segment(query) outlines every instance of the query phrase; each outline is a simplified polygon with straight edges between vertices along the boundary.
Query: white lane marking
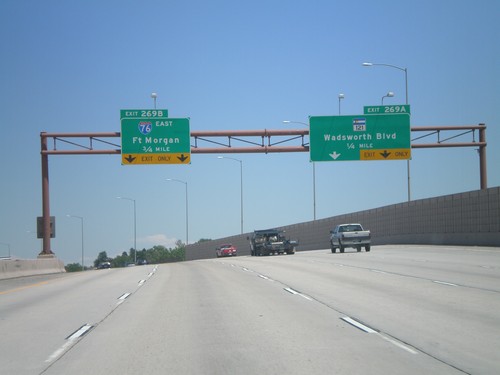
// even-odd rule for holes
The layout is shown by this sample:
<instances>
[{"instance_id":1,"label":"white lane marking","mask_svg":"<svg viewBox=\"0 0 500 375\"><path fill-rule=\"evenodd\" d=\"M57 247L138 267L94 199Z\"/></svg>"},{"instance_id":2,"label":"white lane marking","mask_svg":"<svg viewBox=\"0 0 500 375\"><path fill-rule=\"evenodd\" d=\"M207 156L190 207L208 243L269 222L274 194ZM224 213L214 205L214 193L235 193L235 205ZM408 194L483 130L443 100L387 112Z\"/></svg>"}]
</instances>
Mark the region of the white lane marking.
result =
<instances>
[{"instance_id":1,"label":"white lane marking","mask_svg":"<svg viewBox=\"0 0 500 375\"><path fill-rule=\"evenodd\" d=\"M157 270L158 266L157 264L148 275L148 278L152 277Z\"/></svg>"},{"instance_id":2,"label":"white lane marking","mask_svg":"<svg viewBox=\"0 0 500 375\"><path fill-rule=\"evenodd\" d=\"M287 287L288 288L284 288L284 290L292 294L300 296L306 299L311 301L312 299L309 297L299 292L294 290L294 289Z\"/></svg>"},{"instance_id":3,"label":"white lane marking","mask_svg":"<svg viewBox=\"0 0 500 375\"><path fill-rule=\"evenodd\" d=\"M132 294L130 293L125 293L117 299L121 300L124 300Z\"/></svg>"},{"instance_id":4,"label":"white lane marking","mask_svg":"<svg viewBox=\"0 0 500 375\"><path fill-rule=\"evenodd\" d=\"M292 294L296 295L300 294L298 292L292 289L287 287L288 288L284 288L284 290Z\"/></svg>"},{"instance_id":5,"label":"white lane marking","mask_svg":"<svg viewBox=\"0 0 500 375\"><path fill-rule=\"evenodd\" d=\"M341 318L341 319L359 329L367 333L374 334L380 337L398 347L412 354L418 354L418 352L407 345L397 340L380 333L365 325L349 317L346 316Z\"/></svg>"},{"instance_id":6,"label":"white lane marking","mask_svg":"<svg viewBox=\"0 0 500 375\"><path fill-rule=\"evenodd\" d=\"M433 282L438 284L457 287L459 286L456 284L440 281L434 280Z\"/></svg>"},{"instance_id":7,"label":"white lane marking","mask_svg":"<svg viewBox=\"0 0 500 375\"><path fill-rule=\"evenodd\" d=\"M76 339L83 336L86 333L92 328L92 326L88 324L85 324L75 332L68 337L67 340L71 340Z\"/></svg>"},{"instance_id":8,"label":"white lane marking","mask_svg":"<svg viewBox=\"0 0 500 375\"><path fill-rule=\"evenodd\" d=\"M260 274L258 275L261 279L262 278L266 280L270 281L274 282L272 281L275 281L266 276Z\"/></svg>"},{"instance_id":9,"label":"white lane marking","mask_svg":"<svg viewBox=\"0 0 500 375\"><path fill-rule=\"evenodd\" d=\"M308 296L301 293L299 293L300 296L310 301L313 301L311 300L313 299Z\"/></svg>"},{"instance_id":10,"label":"white lane marking","mask_svg":"<svg viewBox=\"0 0 500 375\"><path fill-rule=\"evenodd\" d=\"M139 287L143 285L144 284L146 280L142 279L144 280L140 280L138 284Z\"/></svg>"},{"instance_id":11,"label":"white lane marking","mask_svg":"<svg viewBox=\"0 0 500 375\"><path fill-rule=\"evenodd\" d=\"M128 298L131 294L132 293L124 293L123 295L118 298L117 306L123 303L127 297Z\"/></svg>"},{"instance_id":12,"label":"white lane marking","mask_svg":"<svg viewBox=\"0 0 500 375\"><path fill-rule=\"evenodd\" d=\"M93 326L89 325L90 324L85 324L75 332L68 337L67 338L65 343L45 360L46 364L53 361L59 357L70 347L74 344L74 342L88 332Z\"/></svg>"},{"instance_id":13,"label":"white lane marking","mask_svg":"<svg viewBox=\"0 0 500 375\"><path fill-rule=\"evenodd\" d=\"M346 317L342 317L341 319L350 324L363 331L367 333L376 333L376 331L353 319L349 317L345 316Z\"/></svg>"},{"instance_id":14,"label":"white lane marking","mask_svg":"<svg viewBox=\"0 0 500 375\"><path fill-rule=\"evenodd\" d=\"M71 341L68 341L64 344L47 358L45 361L46 363L54 361L55 359L59 357L73 344L73 340L69 340Z\"/></svg>"},{"instance_id":15,"label":"white lane marking","mask_svg":"<svg viewBox=\"0 0 500 375\"><path fill-rule=\"evenodd\" d=\"M255 272L247 268L243 267L242 269L247 272Z\"/></svg>"},{"instance_id":16,"label":"white lane marking","mask_svg":"<svg viewBox=\"0 0 500 375\"><path fill-rule=\"evenodd\" d=\"M418 352L410 347L396 340L379 333L377 334L385 340L402 349L412 354L418 354Z\"/></svg>"}]
</instances>

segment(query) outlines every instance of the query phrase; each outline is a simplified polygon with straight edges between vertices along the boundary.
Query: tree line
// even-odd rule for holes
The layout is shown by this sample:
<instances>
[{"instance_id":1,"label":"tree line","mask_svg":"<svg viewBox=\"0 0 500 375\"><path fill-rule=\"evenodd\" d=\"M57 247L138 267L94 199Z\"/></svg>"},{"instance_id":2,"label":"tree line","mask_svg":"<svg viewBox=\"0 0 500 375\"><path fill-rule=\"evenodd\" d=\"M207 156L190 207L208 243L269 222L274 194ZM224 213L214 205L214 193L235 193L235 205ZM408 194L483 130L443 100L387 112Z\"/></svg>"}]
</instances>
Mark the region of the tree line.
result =
<instances>
[{"instance_id":1,"label":"tree line","mask_svg":"<svg viewBox=\"0 0 500 375\"><path fill-rule=\"evenodd\" d=\"M149 249L143 249L136 252L136 249L131 248L128 253L124 251L122 254L113 258L108 256L107 252L105 251L100 252L94 262L94 268L98 268L103 262L109 262L112 268L124 267L135 264L145 264L154 264L185 261L185 244L178 240L176 243L174 248L169 248L159 245L154 246ZM67 272L82 271L82 266L78 263L73 263L65 266ZM205 238L199 241L206 241ZM86 266L85 269L89 269Z\"/></svg>"}]
</instances>

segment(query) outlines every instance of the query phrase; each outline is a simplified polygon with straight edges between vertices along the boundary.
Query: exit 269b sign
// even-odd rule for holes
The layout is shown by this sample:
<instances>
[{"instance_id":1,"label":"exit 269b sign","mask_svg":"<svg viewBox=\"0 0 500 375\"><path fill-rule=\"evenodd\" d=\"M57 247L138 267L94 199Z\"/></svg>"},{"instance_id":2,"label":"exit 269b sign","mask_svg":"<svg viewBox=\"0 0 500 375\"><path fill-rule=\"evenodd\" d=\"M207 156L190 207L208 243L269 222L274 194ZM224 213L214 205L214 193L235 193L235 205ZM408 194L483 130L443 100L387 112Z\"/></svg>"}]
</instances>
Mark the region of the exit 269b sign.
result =
<instances>
[{"instance_id":1,"label":"exit 269b sign","mask_svg":"<svg viewBox=\"0 0 500 375\"><path fill-rule=\"evenodd\" d=\"M410 119L409 114L369 115L355 116L310 116L310 161L317 161L377 160L406 160L411 158Z\"/></svg>"},{"instance_id":2,"label":"exit 269b sign","mask_svg":"<svg viewBox=\"0 0 500 375\"><path fill-rule=\"evenodd\" d=\"M166 110L120 110L121 119L122 165L149 164L190 164L190 130L188 118L169 118Z\"/></svg>"}]
</instances>

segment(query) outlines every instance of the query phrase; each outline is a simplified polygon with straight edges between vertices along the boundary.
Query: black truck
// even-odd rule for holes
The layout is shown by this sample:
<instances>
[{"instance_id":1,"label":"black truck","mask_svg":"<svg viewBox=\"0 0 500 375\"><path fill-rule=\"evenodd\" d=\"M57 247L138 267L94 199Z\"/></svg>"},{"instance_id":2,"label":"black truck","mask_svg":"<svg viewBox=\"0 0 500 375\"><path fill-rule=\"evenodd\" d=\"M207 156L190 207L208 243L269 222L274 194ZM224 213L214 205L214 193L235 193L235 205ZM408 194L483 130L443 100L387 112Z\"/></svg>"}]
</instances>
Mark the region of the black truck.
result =
<instances>
[{"instance_id":1,"label":"black truck","mask_svg":"<svg viewBox=\"0 0 500 375\"><path fill-rule=\"evenodd\" d=\"M284 235L284 231L276 229L268 229L264 230L255 230L251 237L246 237L250 242L252 256L259 256L275 254L294 254L296 246L298 246L298 241L287 239Z\"/></svg>"}]
</instances>

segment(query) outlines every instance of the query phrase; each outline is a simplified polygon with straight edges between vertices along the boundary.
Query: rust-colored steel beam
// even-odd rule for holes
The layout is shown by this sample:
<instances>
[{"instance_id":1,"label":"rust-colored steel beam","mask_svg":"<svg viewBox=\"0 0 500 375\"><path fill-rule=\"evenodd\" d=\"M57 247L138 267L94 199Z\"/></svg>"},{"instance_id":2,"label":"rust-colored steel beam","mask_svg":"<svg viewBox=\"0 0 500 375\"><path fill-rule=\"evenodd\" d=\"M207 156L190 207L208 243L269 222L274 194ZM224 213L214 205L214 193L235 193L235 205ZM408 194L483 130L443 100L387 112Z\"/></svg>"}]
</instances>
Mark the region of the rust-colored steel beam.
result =
<instances>
[{"instance_id":1,"label":"rust-colored steel beam","mask_svg":"<svg viewBox=\"0 0 500 375\"><path fill-rule=\"evenodd\" d=\"M486 146L486 128L485 124L480 124L481 128L479 131L480 143L484 143L484 146L483 146L479 148L480 178L480 185L481 189L487 189L487 173Z\"/></svg>"},{"instance_id":2,"label":"rust-colored steel beam","mask_svg":"<svg viewBox=\"0 0 500 375\"><path fill-rule=\"evenodd\" d=\"M412 143L411 148L441 148L462 147L484 147L487 145L486 142L472 142L470 143L443 143L421 144L413 144Z\"/></svg>"},{"instance_id":3,"label":"rust-colored steel beam","mask_svg":"<svg viewBox=\"0 0 500 375\"><path fill-rule=\"evenodd\" d=\"M44 132L41 135L41 160L42 182L42 230L43 234L42 243L42 251L38 256L50 256L54 254L51 249L50 234L51 234L50 227L50 215L49 182L49 174L48 155L43 152L47 150L47 138L43 136Z\"/></svg>"},{"instance_id":4,"label":"rust-colored steel beam","mask_svg":"<svg viewBox=\"0 0 500 375\"><path fill-rule=\"evenodd\" d=\"M267 137L272 136L279 136L302 135L309 135L309 129L283 129L276 130L264 129L262 130L245 130L213 131L191 131L191 137L223 137L256 136L258 137L261 136Z\"/></svg>"},{"instance_id":5,"label":"rust-colored steel beam","mask_svg":"<svg viewBox=\"0 0 500 375\"><path fill-rule=\"evenodd\" d=\"M309 152L309 146L290 146L286 147L270 146L258 146L256 147L243 147L209 148L205 147L191 148L191 154L207 154L222 153L220 154L229 153L274 153L297 152Z\"/></svg>"}]
</instances>

